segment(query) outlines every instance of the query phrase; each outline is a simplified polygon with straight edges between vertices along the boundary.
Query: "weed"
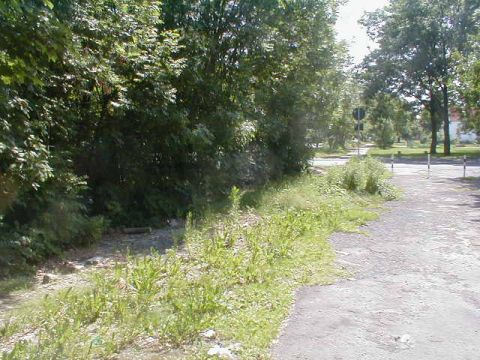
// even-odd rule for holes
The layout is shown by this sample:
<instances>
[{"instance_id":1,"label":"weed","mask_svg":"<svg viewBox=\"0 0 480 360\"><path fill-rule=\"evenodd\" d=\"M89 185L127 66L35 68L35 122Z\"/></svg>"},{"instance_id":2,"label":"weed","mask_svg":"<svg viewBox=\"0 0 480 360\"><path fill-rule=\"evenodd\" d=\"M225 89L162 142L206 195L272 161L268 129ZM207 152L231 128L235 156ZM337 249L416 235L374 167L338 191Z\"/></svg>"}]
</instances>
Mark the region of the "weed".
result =
<instances>
[{"instance_id":1,"label":"weed","mask_svg":"<svg viewBox=\"0 0 480 360\"><path fill-rule=\"evenodd\" d=\"M325 178L328 184L333 187L339 187L349 191L362 193L362 192L374 195L379 195L387 200L392 200L398 198L399 194L395 187L388 183L389 174L382 163L370 157L363 160L356 158L352 158L345 166L341 166L331 169L327 174Z\"/></svg>"},{"instance_id":2,"label":"weed","mask_svg":"<svg viewBox=\"0 0 480 360\"><path fill-rule=\"evenodd\" d=\"M236 352L243 358L266 358L271 341L277 336L281 323L289 311L295 289L300 285L330 282L336 274L332 261L334 257L327 241L327 236L336 230L350 230L375 216L362 208L377 204L380 198L363 195L366 191L381 193L382 182L378 184L368 177L373 173L382 174L377 164L369 161L364 163L350 163L345 170L333 169L326 178L304 175L267 188L255 195L257 208L242 207L241 190L234 188L230 194L231 210L221 215L213 215L195 222L190 215L181 240L183 248L170 250L164 255L155 253L143 258L130 258L127 264L93 274L89 288L65 290L44 299L16 313L0 330L0 345L15 344L5 352L2 359L45 359L58 358L85 359L110 357L142 336L154 337L159 348L176 347L188 344L197 358L201 358L210 344L199 335L206 329L215 329L217 338L226 343L240 342L242 347ZM34 340L21 335L34 332Z\"/></svg>"}]
</instances>

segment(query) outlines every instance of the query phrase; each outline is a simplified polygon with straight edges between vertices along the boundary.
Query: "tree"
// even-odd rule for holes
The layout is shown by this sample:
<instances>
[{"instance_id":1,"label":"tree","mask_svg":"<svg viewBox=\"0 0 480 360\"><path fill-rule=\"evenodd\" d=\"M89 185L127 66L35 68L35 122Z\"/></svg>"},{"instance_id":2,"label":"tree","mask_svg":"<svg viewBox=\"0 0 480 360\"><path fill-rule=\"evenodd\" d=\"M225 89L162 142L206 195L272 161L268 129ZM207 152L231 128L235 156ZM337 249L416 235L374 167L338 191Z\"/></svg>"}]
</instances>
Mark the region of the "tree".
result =
<instances>
[{"instance_id":1,"label":"tree","mask_svg":"<svg viewBox=\"0 0 480 360\"><path fill-rule=\"evenodd\" d=\"M328 130L326 133L328 137L329 147L332 149L345 148L347 141L351 139L355 136L355 121L352 116L353 109L361 104L361 93L362 89L358 86L358 81L354 78L344 73L344 79L338 89L336 97L337 99L337 104L328 123Z\"/></svg>"},{"instance_id":2,"label":"tree","mask_svg":"<svg viewBox=\"0 0 480 360\"><path fill-rule=\"evenodd\" d=\"M480 134L480 46L479 44L480 36L474 36L468 40L473 51L469 54L464 56L458 54L458 64L456 70L456 76L461 81L454 82L455 98L457 107L463 111L464 119L464 125L466 129L473 130Z\"/></svg>"},{"instance_id":3,"label":"tree","mask_svg":"<svg viewBox=\"0 0 480 360\"><path fill-rule=\"evenodd\" d=\"M450 154L449 123L449 87L452 81L455 53L466 53L470 50L465 45L466 35L476 32L474 15L479 7L479 0L434 1L393 0L387 7L367 15L363 20L370 36L381 46L365 59L364 66L370 95L382 91L386 91L416 100L418 104L425 107L431 113L432 137L431 152L435 153L436 145L437 117L441 114L444 133L444 154Z\"/></svg>"},{"instance_id":4,"label":"tree","mask_svg":"<svg viewBox=\"0 0 480 360\"><path fill-rule=\"evenodd\" d=\"M392 146L395 141L395 137L400 138L400 137L409 138L408 125L412 117L407 110L404 103L402 103L399 99L387 94L379 94L374 98L368 99L367 104L369 109L367 119L371 126L371 131L377 145L382 148L387 148Z\"/></svg>"},{"instance_id":5,"label":"tree","mask_svg":"<svg viewBox=\"0 0 480 360\"><path fill-rule=\"evenodd\" d=\"M198 206L226 196L233 185L254 185L307 168L310 154L305 140L307 129L325 122L331 110L337 106L335 95L343 80L335 63L341 57L342 47L335 43L334 28L337 0L236 0L232 1L214 0L11 0L0 4L0 247L30 263L98 233L98 215L106 217L112 226L135 225L160 225L169 217L180 216ZM55 222L52 213L64 220Z\"/></svg>"}]
</instances>

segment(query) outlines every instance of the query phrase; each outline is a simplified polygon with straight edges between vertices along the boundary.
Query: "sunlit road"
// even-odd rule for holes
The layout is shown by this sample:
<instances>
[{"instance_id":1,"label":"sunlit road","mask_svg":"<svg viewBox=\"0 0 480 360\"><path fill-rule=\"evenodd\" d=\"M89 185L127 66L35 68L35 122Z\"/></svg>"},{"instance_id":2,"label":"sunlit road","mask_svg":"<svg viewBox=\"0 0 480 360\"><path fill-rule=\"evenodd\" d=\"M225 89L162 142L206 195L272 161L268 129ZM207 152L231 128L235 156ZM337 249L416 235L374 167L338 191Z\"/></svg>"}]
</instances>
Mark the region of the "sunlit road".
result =
<instances>
[{"instance_id":1,"label":"sunlit road","mask_svg":"<svg viewBox=\"0 0 480 360\"><path fill-rule=\"evenodd\" d=\"M459 157L455 158L442 158L438 159L432 158L429 170L427 156L416 158L401 158L395 157L393 165L393 175L416 175L424 177L459 178L464 177L463 159ZM344 156L332 158L314 158L311 162L311 166L321 168L345 164L350 158L358 155L356 150ZM467 158L467 163L465 177L480 177L480 159L473 159ZM392 171L391 158L378 158L383 161L388 169ZM368 151L368 148L360 148L361 155L365 155Z\"/></svg>"},{"instance_id":2,"label":"sunlit road","mask_svg":"<svg viewBox=\"0 0 480 360\"><path fill-rule=\"evenodd\" d=\"M404 190L401 200L387 203L379 219L363 227L361 233L336 233L330 239L337 254L337 264L351 274L329 286L304 287L297 292L294 309L272 351L273 358L280 360L306 359L339 360L479 360L480 356L480 182L480 165L478 160L469 160L467 170L467 178L463 179L462 159L432 161L429 177L425 160L400 160L394 164L394 175L391 181ZM318 164L326 164L322 159Z\"/></svg>"}]
</instances>

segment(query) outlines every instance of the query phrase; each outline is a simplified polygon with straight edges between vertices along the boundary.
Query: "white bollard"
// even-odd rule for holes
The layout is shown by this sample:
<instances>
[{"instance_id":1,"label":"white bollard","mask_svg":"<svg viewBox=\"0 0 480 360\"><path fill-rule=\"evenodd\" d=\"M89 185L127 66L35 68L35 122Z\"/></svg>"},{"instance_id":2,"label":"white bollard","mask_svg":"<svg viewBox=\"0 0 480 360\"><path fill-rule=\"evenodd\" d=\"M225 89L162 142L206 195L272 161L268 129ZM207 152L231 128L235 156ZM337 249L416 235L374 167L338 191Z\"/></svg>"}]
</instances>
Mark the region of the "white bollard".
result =
<instances>
[{"instance_id":1,"label":"white bollard","mask_svg":"<svg viewBox=\"0 0 480 360\"><path fill-rule=\"evenodd\" d=\"M392 154L391 157L391 171L393 174L394 168L394 154Z\"/></svg>"},{"instance_id":2,"label":"white bollard","mask_svg":"<svg viewBox=\"0 0 480 360\"><path fill-rule=\"evenodd\" d=\"M466 178L466 174L467 158L465 154L463 157L463 177Z\"/></svg>"}]
</instances>

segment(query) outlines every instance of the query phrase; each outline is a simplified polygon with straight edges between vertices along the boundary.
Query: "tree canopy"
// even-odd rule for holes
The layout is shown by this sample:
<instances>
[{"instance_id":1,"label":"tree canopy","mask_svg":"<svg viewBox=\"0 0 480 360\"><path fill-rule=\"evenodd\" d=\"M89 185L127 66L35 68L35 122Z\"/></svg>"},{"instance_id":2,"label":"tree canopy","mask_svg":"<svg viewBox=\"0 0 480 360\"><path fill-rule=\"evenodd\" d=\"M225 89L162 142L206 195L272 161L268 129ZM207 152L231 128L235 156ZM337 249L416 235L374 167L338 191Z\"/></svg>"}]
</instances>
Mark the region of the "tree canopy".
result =
<instances>
[{"instance_id":1,"label":"tree canopy","mask_svg":"<svg viewBox=\"0 0 480 360\"><path fill-rule=\"evenodd\" d=\"M473 50L466 41L469 36L478 32L477 22L480 2L476 0L434 1L392 0L388 6L365 16L363 22L372 38L378 42L379 48L373 51L364 61L365 79L367 86L367 96L371 96L379 92L388 92L401 96L426 108L431 114L432 141L431 152L434 153L436 148L436 134L440 124L439 118L443 124L444 138L444 154L450 154L449 117L451 86L455 79L453 77L455 71L457 54L467 54Z\"/></svg>"},{"instance_id":2,"label":"tree canopy","mask_svg":"<svg viewBox=\"0 0 480 360\"><path fill-rule=\"evenodd\" d=\"M305 140L308 129L330 121L329 111L337 106L336 94L341 81L339 64L345 56L343 47L335 42L334 26L338 3L333 0L163 0L11 0L0 3L0 246L3 255L0 266L34 262L67 246L97 239L106 220L112 226L139 225L161 225L165 218L177 216L226 194L233 185L253 186L306 168L309 150Z\"/></svg>"}]
</instances>

